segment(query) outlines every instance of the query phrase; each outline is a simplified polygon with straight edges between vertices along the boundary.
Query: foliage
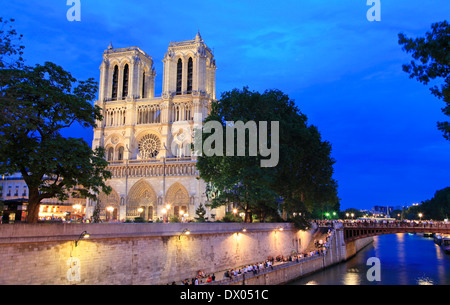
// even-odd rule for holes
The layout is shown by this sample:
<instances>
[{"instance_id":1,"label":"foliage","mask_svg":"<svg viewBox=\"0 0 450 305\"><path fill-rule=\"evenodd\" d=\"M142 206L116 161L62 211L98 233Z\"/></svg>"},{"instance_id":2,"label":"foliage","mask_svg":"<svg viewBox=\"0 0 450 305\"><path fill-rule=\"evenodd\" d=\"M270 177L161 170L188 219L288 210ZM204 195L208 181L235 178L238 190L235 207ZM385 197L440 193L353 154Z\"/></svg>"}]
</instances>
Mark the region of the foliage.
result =
<instances>
[{"instance_id":1,"label":"foliage","mask_svg":"<svg viewBox=\"0 0 450 305\"><path fill-rule=\"evenodd\" d=\"M423 213L425 219L442 220L447 219L450 215L450 187L447 187L436 192L433 198L424 201L418 208L418 212Z\"/></svg>"},{"instance_id":2,"label":"foliage","mask_svg":"<svg viewBox=\"0 0 450 305\"><path fill-rule=\"evenodd\" d=\"M425 85L427 85L433 80L441 80L444 82L439 85L435 85L430 88L432 94L438 98L443 100L446 104L442 111L445 115L450 116L450 24L446 21L431 24L432 31L425 34L425 37L415 38L408 38L403 34L399 34L399 44L403 46L404 51L412 54L413 59L409 65L403 65L403 71L409 73L410 78L414 78ZM439 130L443 131L445 139L450 140L450 126L449 122L438 122L437 125Z\"/></svg>"},{"instance_id":3,"label":"foliage","mask_svg":"<svg viewBox=\"0 0 450 305\"><path fill-rule=\"evenodd\" d=\"M168 223L177 223L181 222L178 216L176 215L174 215L170 217L168 221L170 222Z\"/></svg>"},{"instance_id":4,"label":"foliage","mask_svg":"<svg viewBox=\"0 0 450 305\"><path fill-rule=\"evenodd\" d=\"M24 46L20 44L23 36L18 34L11 24L16 20L13 19L5 20L0 16L0 69L13 69L23 67L24 62L23 55Z\"/></svg>"},{"instance_id":5,"label":"foliage","mask_svg":"<svg viewBox=\"0 0 450 305\"><path fill-rule=\"evenodd\" d=\"M234 213L227 212L225 216L223 217L221 221L224 222L243 222L243 221L242 217L232 214Z\"/></svg>"},{"instance_id":6,"label":"foliage","mask_svg":"<svg viewBox=\"0 0 450 305\"><path fill-rule=\"evenodd\" d=\"M23 66L21 57L23 48L14 43L18 34L12 29L0 33L0 173L11 174L20 172L28 187L29 193L28 215L27 222L37 223L40 201L46 198L57 198L63 202L76 187L76 193L84 197L94 199L102 191L108 194L111 190L104 182L112 176L106 169L108 163L104 160L104 148L92 149L83 139L62 137L61 130L76 124L86 128L95 127L96 121L102 119L101 109L91 104L97 92L97 83L91 78L85 81L79 81L61 67L50 62L32 67ZM13 55L19 55L18 59L11 63Z\"/></svg>"},{"instance_id":7,"label":"foliage","mask_svg":"<svg viewBox=\"0 0 450 305\"><path fill-rule=\"evenodd\" d=\"M237 89L223 93L220 100L212 103L210 113L205 122L215 121L220 123L223 129L231 122L255 122L259 127L261 122L268 122L268 135L272 135L271 122L279 122L279 163L274 167L262 167L260 163L263 159L260 145L256 156L250 156L248 152L250 140L249 131L246 130L245 144L246 156L236 156L236 139L234 156L227 156L225 144L223 148L223 155L199 156L197 164L201 178L207 182L212 184L217 191L212 199L212 208L232 203L245 213L245 222L250 222L255 218L262 222L270 218L279 219L281 213L287 218L294 214L307 216L306 211L311 210L314 206L330 202L334 204L338 202L337 193L337 183L332 177L334 160L330 157L331 149L330 143L322 140L320 134L315 126L307 124L307 118L300 111L289 97L278 90L268 90L263 93L253 92L244 87L242 91ZM202 145L207 141L210 134L203 131L201 135ZM267 136L267 147L272 147L271 136ZM226 143L226 132L223 132L223 143Z\"/></svg>"},{"instance_id":8,"label":"foliage","mask_svg":"<svg viewBox=\"0 0 450 305\"><path fill-rule=\"evenodd\" d=\"M353 208L349 208L341 212L340 213L340 217L343 219L356 219L364 216L363 211L362 213L359 209ZM352 217L351 215L353 214L354 216ZM349 216L346 215L348 214Z\"/></svg>"},{"instance_id":9,"label":"foliage","mask_svg":"<svg viewBox=\"0 0 450 305\"><path fill-rule=\"evenodd\" d=\"M202 203L201 203L198 208L197 207L195 214L196 212L197 217L195 217L195 220L198 222L203 222L207 221L207 218L205 218L206 212L206 211Z\"/></svg>"},{"instance_id":10,"label":"foliage","mask_svg":"<svg viewBox=\"0 0 450 305\"><path fill-rule=\"evenodd\" d=\"M142 217L137 217L135 218L134 219L134 223L144 223L146 222L144 218Z\"/></svg>"}]
</instances>

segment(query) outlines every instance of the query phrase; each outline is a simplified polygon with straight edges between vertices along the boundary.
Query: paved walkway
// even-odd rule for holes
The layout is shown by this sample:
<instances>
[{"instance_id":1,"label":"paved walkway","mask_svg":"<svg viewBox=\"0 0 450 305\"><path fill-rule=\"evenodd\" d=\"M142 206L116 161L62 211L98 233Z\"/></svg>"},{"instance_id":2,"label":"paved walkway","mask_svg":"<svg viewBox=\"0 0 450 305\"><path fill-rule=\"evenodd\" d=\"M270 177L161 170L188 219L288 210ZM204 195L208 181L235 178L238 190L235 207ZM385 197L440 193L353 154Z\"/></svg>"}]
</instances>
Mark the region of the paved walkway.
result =
<instances>
[{"instance_id":1,"label":"paved walkway","mask_svg":"<svg viewBox=\"0 0 450 305\"><path fill-rule=\"evenodd\" d=\"M301 254L285 257L277 256L283 260L277 261L276 257L271 260L269 258L265 261L229 269L219 271L198 277L198 285L229 285L235 282L241 281L244 277L248 278L266 273L292 265L315 259L322 256L320 251L327 242L329 234L329 227L319 227L313 236L309 244ZM240 274L235 275L231 278L225 277L225 273L233 271L233 270L240 271ZM213 274L217 275L215 281L207 282L208 278ZM192 285L192 279L187 282ZM322 241L322 246L320 246L320 241ZM251 266L249 271L247 268Z\"/></svg>"}]
</instances>

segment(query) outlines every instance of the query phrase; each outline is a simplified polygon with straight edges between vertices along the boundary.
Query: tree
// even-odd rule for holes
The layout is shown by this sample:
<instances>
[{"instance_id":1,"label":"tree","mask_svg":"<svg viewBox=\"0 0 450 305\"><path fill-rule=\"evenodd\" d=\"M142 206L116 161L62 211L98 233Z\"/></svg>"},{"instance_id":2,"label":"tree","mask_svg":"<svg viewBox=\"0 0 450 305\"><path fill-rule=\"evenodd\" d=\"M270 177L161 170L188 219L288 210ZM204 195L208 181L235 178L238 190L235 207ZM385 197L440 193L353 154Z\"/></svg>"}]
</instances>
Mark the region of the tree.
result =
<instances>
[{"instance_id":1,"label":"tree","mask_svg":"<svg viewBox=\"0 0 450 305\"><path fill-rule=\"evenodd\" d=\"M356 219L363 216L363 214L359 209L353 208L348 208L340 213L341 217L341 218L346 219Z\"/></svg>"},{"instance_id":2,"label":"tree","mask_svg":"<svg viewBox=\"0 0 450 305\"><path fill-rule=\"evenodd\" d=\"M104 182L112 176L106 169L108 164L104 157L104 148L93 149L82 139L63 137L60 131L77 123L84 127L95 127L96 121L102 119L100 107L91 105L96 93L97 84L92 78L85 81L79 81L61 67L48 61L44 65L14 69L14 73L4 69L0 71L2 75L0 89L0 172L7 174L20 172L28 187L29 193L28 213L27 222L36 223L38 219L39 207L41 200L54 197L64 201L75 187L82 196L95 199L101 191L109 193L110 189Z\"/></svg>"},{"instance_id":3,"label":"tree","mask_svg":"<svg viewBox=\"0 0 450 305\"><path fill-rule=\"evenodd\" d=\"M100 217L101 210L100 205L100 199L99 201L97 197L94 208L92 218L92 222L95 223L99 223L101 222Z\"/></svg>"},{"instance_id":4,"label":"tree","mask_svg":"<svg viewBox=\"0 0 450 305\"><path fill-rule=\"evenodd\" d=\"M12 69L19 68L23 67L24 63L23 54L24 46L20 44L20 43L24 35L19 35L14 28L9 24L15 21L15 19L5 20L0 16L0 69Z\"/></svg>"},{"instance_id":5,"label":"tree","mask_svg":"<svg viewBox=\"0 0 450 305\"><path fill-rule=\"evenodd\" d=\"M448 218L450 214L450 187L449 187L436 191L433 198L424 201L421 205L421 210L426 217L426 219L443 220Z\"/></svg>"},{"instance_id":6,"label":"tree","mask_svg":"<svg viewBox=\"0 0 450 305\"><path fill-rule=\"evenodd\" d=\"M450 116L450 24L446 21L431 24L432 31L425 34L425 37L415 38L409 38L400 32L399 36L399 44L403 46L404 51L412 54L413 59L409 65L403 65L403 71L409 73L410 78L414 78L427 86L431 80L441 80L444 82L440 86L435 85L430 88L433 95L444 101L446 105L441 111L447 116ZM443 131L445 139L450 140L450 126L449 122L438 122L437 125L439 130Z\"/></svg>"},{"instance_id":7,"label":"tree","mask_svg":"<svg viewBox=\"0 0 450 305\"><path fill-rule=\"evenodd\" d=\"M332 177L334 160L330 157L331 145L327 142L322 140L316 127L307 123L307 118L300 111L289 97L278 90L268 90L263 93L253 92L244 87L242 91L237 89L223 93L220 100L212 103L210 113L204 123L218 122L224 131L227 126L237 126L236 122L243 122L247 127L251 121L261 128L260 122L267 122L267 147L278 149L279 161L277 165L272 167L262 167L260 162L264 159L260 144L254 156L250 155L250 142L259 135L251 134L248 127L245 131L245 138L234 142L234 155L227 155L227 147L213 146L213 150L221 150L222 154L204 154L198 157L197 167L203 180L214 185L217 190L216 195L212 202L212 207L231 204L245 213L245 222L251 222L254 216L262 222L267 218L277 219L282 211L286 219L294 215L305 218L316 204L326 202L337 202L337 185ZM246 156L236 156L236 146L244 142ZM201 136L202 144L209 140L210 133L202 131ZM272 142L272 136L279 131L279 143ZM271 122L278 122L279 130L272 130ZM226 144L226 131L219 140Z\"/></svg>"},{"instance_id":8,"label":"tree","mask_svg":"<svg viewBox=\"0 0 450 305\"><path fill-rule=\"evenodd\" d=\"M199 217L195 217L195 220L198 222L204 222L208 219L206 217L205 219L206 211L202 203L201 203L197 209L196 210L196 215Z\"/></svg>"}]
</instances>

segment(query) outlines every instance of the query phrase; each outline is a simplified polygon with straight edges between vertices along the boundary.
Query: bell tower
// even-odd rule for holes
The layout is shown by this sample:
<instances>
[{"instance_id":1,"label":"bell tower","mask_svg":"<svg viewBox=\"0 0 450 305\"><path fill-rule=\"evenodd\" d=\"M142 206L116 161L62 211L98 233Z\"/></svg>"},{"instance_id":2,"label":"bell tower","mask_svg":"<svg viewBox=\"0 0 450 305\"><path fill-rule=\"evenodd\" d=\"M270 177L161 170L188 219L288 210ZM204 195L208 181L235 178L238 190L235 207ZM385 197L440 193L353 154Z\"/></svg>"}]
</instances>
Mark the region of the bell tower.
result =
<instances>
[{"instance_id":1,"label":"bell tower","mask_svg":"<svg viewBox=\"0 0 450 305\"><path fill-rule=\"evenodd\" d=\"M215 72L216 68L214 56L212 52L206 45L198 32L193 40L178 42L173 42L169 44L169 48L163 60L164 64L163 97L167 97L177 95L206 95L211 99L215 99Z\"/></svg>"},{"instance_id":2,"label":"bell tower","mask_svg":"<svg viewBox=\"0 0 450 305\"><path fill-rule=\"evenodd\" d=\"M154 98L155 72L153 65L153 59L137 47L121 48L115 50L111 43L103 53L103 59L100 69L99 102L118 101L130 99Z\"/></svg>"}]
</instances>

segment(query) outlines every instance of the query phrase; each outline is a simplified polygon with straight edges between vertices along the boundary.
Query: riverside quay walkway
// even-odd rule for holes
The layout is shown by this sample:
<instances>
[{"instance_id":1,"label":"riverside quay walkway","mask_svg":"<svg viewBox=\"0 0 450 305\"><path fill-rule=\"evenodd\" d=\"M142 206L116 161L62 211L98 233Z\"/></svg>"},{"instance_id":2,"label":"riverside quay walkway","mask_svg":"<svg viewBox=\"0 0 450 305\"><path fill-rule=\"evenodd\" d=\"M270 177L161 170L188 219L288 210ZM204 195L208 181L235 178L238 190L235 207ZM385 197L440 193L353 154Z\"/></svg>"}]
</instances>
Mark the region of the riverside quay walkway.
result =
<instances>
[{"instance_id":1,"label":"riverside quay walkway","mask_svg":"<svg viewBox=\"0 0 450 305\"><path fill-rule=\"evenodd\" d=\"M391 221L382 222L382 221L375 222L371 221L356 221L352 222L343 222L344 236L344 240L347 242L353 241L357 239L379 235L401 233L433 233L450 234L450 223L444 222L421 221L421 222Z\"/></svg>"}]
</instances>

